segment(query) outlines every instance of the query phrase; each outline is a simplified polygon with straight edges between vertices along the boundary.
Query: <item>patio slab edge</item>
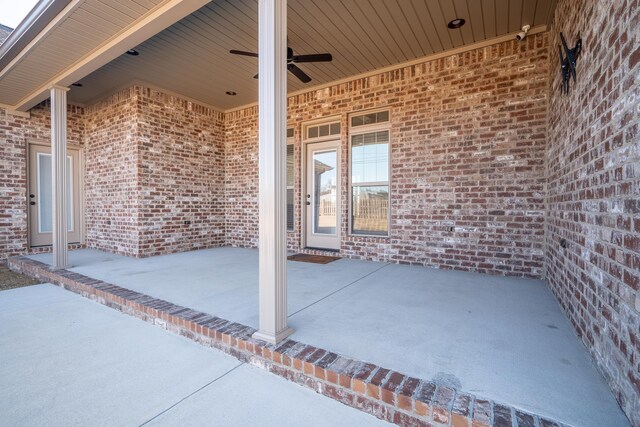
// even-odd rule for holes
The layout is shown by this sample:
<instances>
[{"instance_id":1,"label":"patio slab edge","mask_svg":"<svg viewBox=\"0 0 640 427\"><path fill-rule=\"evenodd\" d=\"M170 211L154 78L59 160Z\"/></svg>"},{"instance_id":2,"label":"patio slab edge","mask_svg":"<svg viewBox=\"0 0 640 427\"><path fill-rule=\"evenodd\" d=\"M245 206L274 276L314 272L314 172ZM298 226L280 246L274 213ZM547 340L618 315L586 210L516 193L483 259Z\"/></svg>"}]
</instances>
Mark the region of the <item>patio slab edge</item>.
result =
<instances>
[{"instance_id":1,"label":"patio slab edge","mask_svg":"<svg viewBox=\"0 0 640 427\"><path fill-rule=\"evenodd\" d=\"M8 259L10 269L56 285L124 313L188 338L202 345L218 349L242 361L261 368L352 407L375 416L380 419L402 426L501 427L563 427L566 425L538 415L522 411L514 407L445 386L428 380L411 377L392 370L289 339L275 346L253 338L254 328L181 306L68 270L54 270L48 265L23 256Z\"/></svg>"}]
</instances>

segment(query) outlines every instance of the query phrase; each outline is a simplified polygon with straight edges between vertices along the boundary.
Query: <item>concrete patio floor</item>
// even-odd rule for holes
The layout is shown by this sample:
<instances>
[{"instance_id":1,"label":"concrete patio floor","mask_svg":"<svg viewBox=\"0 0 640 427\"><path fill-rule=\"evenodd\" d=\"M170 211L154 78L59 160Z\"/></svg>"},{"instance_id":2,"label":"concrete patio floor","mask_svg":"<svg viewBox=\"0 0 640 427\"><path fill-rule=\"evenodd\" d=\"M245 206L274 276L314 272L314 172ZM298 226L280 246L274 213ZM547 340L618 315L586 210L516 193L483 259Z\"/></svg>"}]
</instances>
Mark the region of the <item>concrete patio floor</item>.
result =
<instances>
[{"instance_id":1,"label":"concrete patio floor","mask_svg":"<svg viewBox=\"0 0 640 427\"><path fill-rule=\"evenodd\" d=\"M167 333L155 327L49 284L0 292L0 425L13 426L125 425L129 426L152 425L298 426L381 425L386 423L259 369L243 363L219 351L201 346L183 337Z\"/></svg>"},{"instance_id":2,"label":"concrete patio floor","mask_svg":"<svg viewBox=\"0 0 640 427\"><path fill-rule=\"evenodd\" d=\"M542 281L342 259L325 265L289 261L289 322L296 330L293 339L421 378L444 382L457 388L576 426L629 426L628 421L550 292ZM80 250L69 253L73 271L178 304L254 327L258 327L258 251L249 249L217 248L143 259L133 259L92 250ZM30 256L47 264L51 258L48 253Z\"/></svg>"}]
</instances>

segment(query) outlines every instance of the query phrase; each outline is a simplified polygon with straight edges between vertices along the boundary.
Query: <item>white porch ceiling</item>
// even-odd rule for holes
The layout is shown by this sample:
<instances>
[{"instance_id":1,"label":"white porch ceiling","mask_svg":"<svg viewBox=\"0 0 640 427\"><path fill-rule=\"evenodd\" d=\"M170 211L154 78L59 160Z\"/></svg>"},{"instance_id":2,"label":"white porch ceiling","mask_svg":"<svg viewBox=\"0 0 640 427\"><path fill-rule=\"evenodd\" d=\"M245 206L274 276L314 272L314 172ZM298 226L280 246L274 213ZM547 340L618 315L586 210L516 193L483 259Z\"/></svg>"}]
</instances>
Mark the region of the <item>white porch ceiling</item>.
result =
<instances>
[{"instance_id":1,"label":"white porch ceiling","mask_svg":"<svg viewBox=\"0 0 640 427\"><path fill-rule=\"evenodd\" d=\"M10 69L2 70L5 75L1 75L0 98L5 104L17 104L24 94L32 91L56 74L61 72L70 65L78 61L102 42L114 36L120 29L129 25L158 5L163 0L111 1L106 4L99 0L88 0L69 7L74 11L68 13L66 18L57 23L55 30L50 32L37 43L33 50L34 54L27 55Z\"/></svg>"},{"instance_id":2,"label":"white porch ceiling","mask_svg":"<svg viewBox=\"0 0 640 427\"><path fill-rule=\"evenodd\" d=\"M207 4L209 0L41 0L0 47L0 106L15 111L24 111L48 97L51 86L67 86L120 56L130 48L146 40Z\"/></svg>"},{"instance_id":3,"label":"white porch ceiling","mask_svg":"<svg viewBox=\"0 0 640 427\"><path fill-rule=\"evenodd\" d=\"M313 80L305 85L289 73L289 92L313 87L447 50L458 48L516 32L526 23L534 27L547 26L557 0L289 0L288 19L289 44L296 54L331 52L334 59L331 63L298 64ZM83 87L72 87L68 97L71 102L88 105L118 89L138 81L226 110L257 101L257 59L233 55L228 52L233 49L257 52L257 0L214 0L137 46L140 56L122 55L78 81ZM107 36L156 5L162 0L86 0L79 11L64 22L42 42L47 54L41 55L31 63L28 56L19 64L24 71L5 76L11 81L0 81L0 97L7 103L18 102L10 94L50 70L71 63L99 39ZM447 23L457 17L466 19L466 25L457 30L447 29ZM227 96L225 91L236 91L237 96Z\"/></svg>"},{"instance_id":4,"label":"white porch ceiling","mask_svg":"<svg viewBox=\"0 0 640 427\"><path fill-rule=\"evenodd\" d=\"M533 27L546 25L555 6L555 0L289 0L288 17L289 44L297 54L330 52L334 58L332 62L299 65L313 80L305 85L289 73L288 86L289 92L315 86L436 53L519 31L525 23ZM253 77L258 69L257 59L229 54L230 49L257 52L257 0L215 0L138 46L139 57L123 55L82 80L83 88L72 88L68 99L83 104L88 104L113 91L137 80L168 90L225 110L257 101L258 83ZM460 30L448 30L447 23L457 17L463 17L467 22ZM236 91L237 96L227 96L225 91Z\"/></svg>"}]
</instances>

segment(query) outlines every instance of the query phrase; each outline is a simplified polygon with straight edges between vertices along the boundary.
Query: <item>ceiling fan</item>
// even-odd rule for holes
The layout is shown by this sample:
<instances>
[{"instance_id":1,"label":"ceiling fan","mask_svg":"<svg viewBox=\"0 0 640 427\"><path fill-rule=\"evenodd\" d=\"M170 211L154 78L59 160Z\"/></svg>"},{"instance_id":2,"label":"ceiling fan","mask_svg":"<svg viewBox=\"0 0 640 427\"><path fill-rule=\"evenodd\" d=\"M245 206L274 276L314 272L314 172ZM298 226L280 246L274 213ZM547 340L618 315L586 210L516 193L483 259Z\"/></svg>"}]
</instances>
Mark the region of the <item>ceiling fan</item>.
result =
<instances>
[{"instance_id":1,"label":"ceiling fan","mask_svg":"<svg viewBox=\"0 0 640 427\"><path fill-rule=\"evenodd\" d=\"M287 69L301 81L304 83L309 83L312 79L304 71L294 64L300 63L323 62L328 62L332 61L332 55L328 53L301 55L294 55L293 50L289 47L287 47ZM236 50L230 50L231 54L254 57L257 58L259 54L251 52ZM258 73L253 77L258 79Z\"/></svg>"}]
</instances>

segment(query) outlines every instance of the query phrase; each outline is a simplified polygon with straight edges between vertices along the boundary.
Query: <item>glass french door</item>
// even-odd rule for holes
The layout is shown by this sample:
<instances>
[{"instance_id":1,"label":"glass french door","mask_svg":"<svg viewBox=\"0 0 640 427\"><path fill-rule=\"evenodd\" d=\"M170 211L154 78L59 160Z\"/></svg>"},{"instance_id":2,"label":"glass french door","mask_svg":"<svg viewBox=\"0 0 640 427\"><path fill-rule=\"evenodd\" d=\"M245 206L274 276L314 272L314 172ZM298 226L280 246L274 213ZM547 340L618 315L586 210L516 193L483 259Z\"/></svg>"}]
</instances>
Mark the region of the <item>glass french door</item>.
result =
<instances>
[{"instance_id":1,"label":"glass french door","mask_svg":"<svg viewBox=\"0 0 640 427\"><path fill-rule=\"evenodd\" d=\"M29 148L29 192L30 246L44 246L52 244L53 213L52 206L52 183L51 179L52 163L51 150L49 146L31 144ZM68 243L79 243L81 238L80 227L80 202L79 161L80 157L78 149L67 149L67 211Z\"/></svg>"},{"instance_id":2,"label":"glass french door","mask_svg":"<svg viewBox=\"0 0 640 427\"><path fill-rule=\"evenodd\" d=\"M339 147L340 141L329 141L318 143L310 143L306 145L306 191L305 195L306 211L306 246L314 248L338 250L340 246L340 158Z\"/></svg>"}]
</instances>

